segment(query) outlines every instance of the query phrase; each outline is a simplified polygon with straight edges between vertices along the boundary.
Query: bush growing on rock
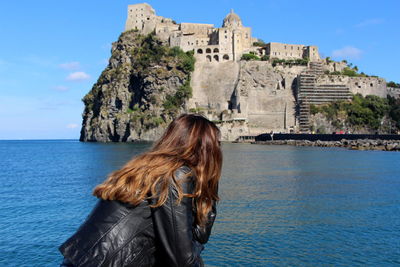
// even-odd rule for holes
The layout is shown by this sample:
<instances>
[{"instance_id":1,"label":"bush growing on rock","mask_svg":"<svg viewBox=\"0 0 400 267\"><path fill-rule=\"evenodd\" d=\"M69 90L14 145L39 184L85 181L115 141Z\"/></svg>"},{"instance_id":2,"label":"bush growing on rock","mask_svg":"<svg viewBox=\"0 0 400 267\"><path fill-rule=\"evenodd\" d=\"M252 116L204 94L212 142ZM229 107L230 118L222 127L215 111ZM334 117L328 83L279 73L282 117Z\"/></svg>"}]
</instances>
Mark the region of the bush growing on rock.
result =
<instances>
[{"instance_id":1,"label":"bush growing on rock","mask_svg":"<svg viewBox=\"0 0 400 267\"><path fill-rule=\"evenodd\" d=\"M241 58L241 60L249 61L252 60L260 60L260 59L257 55L250 53L245 53L247 54L243 54Z\"/></svg>"},{"instance_id":2,"label":"bush growing on rock","mask_svg":"<svg viewBox=\"0 0 400 267\"><path fill-rule=\"evenodd\" d=\"M397 100L388 96L387 99L372 95L368 95L364 98L360 93L352 96L353 97L351 102L345 101L340 101L322 105L310 105L310 113L314 115L318 113L324 114L327 119L331 121L332 125L339 127L343 125L343 123L357 127L367 127L371 129L376 130L382 127L383 119L387 117L390 120L394 121L397 128L400 128L400 100Z\"/></svg>"}]
</instances>

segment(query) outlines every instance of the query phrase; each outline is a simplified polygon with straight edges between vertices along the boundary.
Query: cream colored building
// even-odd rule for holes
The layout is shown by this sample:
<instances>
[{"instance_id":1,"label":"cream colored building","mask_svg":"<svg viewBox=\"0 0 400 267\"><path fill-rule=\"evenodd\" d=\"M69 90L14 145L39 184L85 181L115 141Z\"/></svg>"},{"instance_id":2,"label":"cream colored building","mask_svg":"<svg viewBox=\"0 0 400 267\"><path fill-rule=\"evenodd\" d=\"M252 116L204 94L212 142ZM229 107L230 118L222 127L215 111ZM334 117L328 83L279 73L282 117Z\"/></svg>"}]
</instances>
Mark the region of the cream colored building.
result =
<instances>
[{"instance_id":1,"label":"cream colored building","mask_svg":"<svg viewBox=\"0 0 400 267\"><path fill-rule=\"evenodd\" d=\"M154 31L158 37L168 43L171 47L177 46L186 51L193 50L198 61L209 62L239 61L243 53L258 52L258 49L252 45L259 39L251 37L251 27L244 27L240 18L233 10L225 17L221 28L215 28L213 24L187 23L177 23L171 19L156 15L155 10L147 3L128 5L128 14L125 27L125 31L135 29L139 30L142 34L147 34ZM312 62L320 59L317 46L309 46L271 42L266 45L262 53L271 57L269 58L294 59L309 58Z\"/></svg>"},{"instance_id":2,"label":"cream colored building","mask_svg":"<svg viewBox=\"0 0 400 267\"><path fill-rule=\"evenodd\" d=\"M265 54L271 58L290 59L303 59L308 58L312 61L318 61L320 58L318 51L318 46L310 46L291 44L280 43L274 42L270 42L265 47Z\"/></svg>"},{"instance_id":3,"label":"cream colored building","mask_svg":"<svg viewBox=\"0 0 400 267\"><path fill-rule=\"evenodd\" d=\"M185 23L176 24L173 20L156 15L155 11L148 3L128 5L128 15L125 27L125 31L133 29L136 29L145 34L155 31L156 35L163 40L168 42L170 46L177 46L186 51L193 50L197 59L201 61L210 62L235 61L240 60L242 54L251 51L252 45L257 39L251 37L251 28L243 26L240 17L232 11L224 18L222 27L216 29L213 24Z\"/></svg>"}]
</instances>

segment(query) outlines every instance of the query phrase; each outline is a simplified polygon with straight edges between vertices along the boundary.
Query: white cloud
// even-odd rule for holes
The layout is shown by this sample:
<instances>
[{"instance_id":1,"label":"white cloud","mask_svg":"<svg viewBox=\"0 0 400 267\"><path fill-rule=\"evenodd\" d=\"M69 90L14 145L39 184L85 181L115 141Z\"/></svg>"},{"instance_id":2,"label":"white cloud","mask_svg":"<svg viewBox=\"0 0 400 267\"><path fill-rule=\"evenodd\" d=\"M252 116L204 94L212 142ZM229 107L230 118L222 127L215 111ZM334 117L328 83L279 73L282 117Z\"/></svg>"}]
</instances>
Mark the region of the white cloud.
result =
<instances>
[{"instance_id":1,"label":"white cloud","mask_svg":"<svg viewBox=\"0 0 400 267\"><path fill-rule=\"evenodd\" d=\"M371 19L365 20L355 25L355 27L361 28L359 27L365 27L367 26L380 24L384 23L384 19L378 18L373 18L375 19Z\"/></svg>"},{"instance_id":2,"label":"white cloud","mask_svg":"<svg viewBox=\"0 0 400 267\"><path fill-rule=\"evenodd\" d=\"M80 68L80 62L75 61L73 62L68 62L60 64L59 65L60 68L67 70L76 70Z\"/></svg>"},{"instance_id":3,"label":"white cloud","mask_svg":"<svg viewBox=\"0 0 400 267\"><path fill-rule=\"evenodd\" d=\"M57 85L59 86L54 86L53 89L59 91L67 91L69 88L65 86L61 85Z\"/></svg>"},{"instance_id":4,"label":"white cloud","mask_svg":"<svg viewBox=\"0 0 400 267\"><path fill-rule=\"evenodd\" d=\"M340 49L335 50L332 52L332 56L333 58L337 58L346 59L344 58L351 59L357 59L361 58L363 51L355 47L349 46L347 46Z\"/></svg>"},{"instance_id":5,"label":"white cloud","mask_svg":"<svg viewBox=\"0 0 400 267\"><path fill-rule=\"evenodd\" d=\"M67 77L66 80L71 81L82 81L90 79L90 75L89 75L84 72L72 72L74 73L70 73Z\"/></svg>"},{"instance_id":6,"label":"white cloud","mask_svg":"<svg viewBox=\"0 0 400 267\"><path fill-rule=\"evenodd\" d=\"M71 123L67 125L66 128L71 129L77 128L79 125L74 123Z\"/></svg>"}]
</instances>

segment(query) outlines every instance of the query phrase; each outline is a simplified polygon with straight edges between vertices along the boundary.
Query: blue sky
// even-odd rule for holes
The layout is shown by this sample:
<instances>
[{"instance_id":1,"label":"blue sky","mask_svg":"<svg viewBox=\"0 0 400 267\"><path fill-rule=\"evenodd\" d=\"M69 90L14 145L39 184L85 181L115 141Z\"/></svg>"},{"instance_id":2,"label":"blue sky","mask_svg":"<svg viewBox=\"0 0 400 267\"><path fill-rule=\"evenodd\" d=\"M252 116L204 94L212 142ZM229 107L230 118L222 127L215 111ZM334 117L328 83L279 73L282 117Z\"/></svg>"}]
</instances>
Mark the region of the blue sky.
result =
<instances>
[{"instance_id":1,"label":"blue sky","mask_svg":"<svg viewBox=\"0 0 400 267\"><path fill-rule=\"evenodd\" d=\"M106 65L110 54L111 43L115 41L124 28L127 5L142 2L119 0L90 0L80 1L20 0L20 1L0 1L0 139L49 139L78 138L82 120L83 104L80 100L91 88ZM400 56L399 52L400 40L400 1L395 0L379 1L319 1L309 0L300 2L292 0L226 0L180 1L150 0L146 2L154 7L158 15L171 18L179 22L211 23L218 27L231 8L241 17L244 25L252 27L253 36L260 38L267 42L281 42L298 44L317 45L322 56L329 56L337 60L346 59L359 67L359 70L371 75L378 75L390 81L400 82Z\"/></svg>"}]
</instances>

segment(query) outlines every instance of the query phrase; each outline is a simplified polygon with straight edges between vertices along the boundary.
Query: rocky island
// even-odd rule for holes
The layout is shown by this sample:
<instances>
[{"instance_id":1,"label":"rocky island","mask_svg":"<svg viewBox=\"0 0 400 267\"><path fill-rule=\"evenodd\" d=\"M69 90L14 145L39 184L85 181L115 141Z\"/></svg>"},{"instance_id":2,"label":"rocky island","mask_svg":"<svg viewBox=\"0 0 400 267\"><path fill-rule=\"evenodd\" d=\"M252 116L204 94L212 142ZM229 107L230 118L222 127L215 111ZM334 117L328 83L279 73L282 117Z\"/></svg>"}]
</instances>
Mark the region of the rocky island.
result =
<instances>
[{"instance_id":1,"label":"rocky island","mask_svg":"<svg viewBox=\"0 0 400 267\"><path fill-rule=\"evenodd\" d=\"M241 18L232 11L224 18L222 26L218 28L211 24L177 23L171 19L156 15L155 11L149 4L129 5L125 30L113 44L109 63L89 92L83 99L85 106L80 141L123 142L142 140L156 140L169 122L180 113L187 112L200 113L217 123L221 130L223 140L233 141L242 136L254 136L267 132L297 133L328 132L340 130L363 133L376 132L395 133L400 127L400 84L387 83L384 79L358 72L358 68L345 61L336 62L328 58L321 58L315 45L286 44L273 42L267 43L252 36L250 27L243 26Z\"/></svg>"}]
</instances>

